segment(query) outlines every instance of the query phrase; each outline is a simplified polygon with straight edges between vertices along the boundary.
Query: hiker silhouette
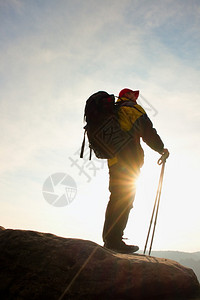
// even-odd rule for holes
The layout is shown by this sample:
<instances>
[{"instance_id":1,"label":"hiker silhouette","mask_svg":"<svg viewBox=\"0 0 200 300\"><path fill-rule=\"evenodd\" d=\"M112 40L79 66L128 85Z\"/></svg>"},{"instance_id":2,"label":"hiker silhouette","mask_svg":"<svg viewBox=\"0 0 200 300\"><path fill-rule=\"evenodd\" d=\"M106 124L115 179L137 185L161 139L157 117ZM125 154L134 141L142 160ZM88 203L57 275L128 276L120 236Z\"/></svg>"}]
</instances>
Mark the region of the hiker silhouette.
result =
<instances>
[{"instance_id":1,"label":"hiker silhouette","mask_svg":"<svg viewBox=\"0 0 200 300\"><path fill-rule=\"evenodd\" d=\"M160 154L165 154L166 159L169 155L169 151L165 148L161 139L145 111L141 106L136 103L140 92L126 88L120 91L118 100L117 101L119 105L118 114L118 119L122 130L131 133L132 137L114 157L108 159L109 177L109 185L110 197L106 211L102 237L104 242L104 247L122 253L132 253L138 251L139 247L134 245L127 245L123 240L123 236L127 223L130 211L132 209L136 191L136 181L140 173L140 170L144 162L144 152L141 146L140 141L141 138L152 149Z\"/></svg>"}]
</instances>

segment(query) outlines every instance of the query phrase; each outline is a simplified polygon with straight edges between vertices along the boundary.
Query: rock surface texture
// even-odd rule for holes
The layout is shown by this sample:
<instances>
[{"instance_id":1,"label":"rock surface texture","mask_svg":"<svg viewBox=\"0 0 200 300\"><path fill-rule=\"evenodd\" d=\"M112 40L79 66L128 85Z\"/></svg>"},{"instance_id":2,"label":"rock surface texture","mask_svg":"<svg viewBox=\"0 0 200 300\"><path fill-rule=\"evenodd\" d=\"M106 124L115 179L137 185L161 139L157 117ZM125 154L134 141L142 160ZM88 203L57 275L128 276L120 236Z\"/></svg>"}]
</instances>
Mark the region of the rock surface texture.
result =
<instances>
[{"instance_id":1,"label":"rock surface texture","mask_svg":"<svg viewBox=\"0 0 200 300\"><path fill-rule=\"evenodd\" d=\"M88 299L102 300L117 299L123 300L128 299L157 299L161 300L168 299L178 299L182 300L187 299L200 299L199 294L199 283L193 271L185 267L174 261L165 259L140 255L132 255L118 254L107 250L93 242L84 240L59 237L51 234L29 231L5 229L0 226L0 299L36 300Z\"/></svg>"}]
</instances>

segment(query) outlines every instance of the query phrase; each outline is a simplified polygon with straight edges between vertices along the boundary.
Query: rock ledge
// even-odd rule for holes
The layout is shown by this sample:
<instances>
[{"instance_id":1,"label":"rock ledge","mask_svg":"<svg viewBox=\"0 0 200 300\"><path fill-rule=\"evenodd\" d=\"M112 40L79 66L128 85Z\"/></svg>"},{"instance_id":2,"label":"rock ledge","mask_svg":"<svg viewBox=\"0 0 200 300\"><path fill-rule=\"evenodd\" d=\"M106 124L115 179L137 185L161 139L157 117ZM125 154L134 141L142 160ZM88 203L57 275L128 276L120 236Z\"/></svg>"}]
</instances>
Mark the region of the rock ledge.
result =
<instances>
[{"instance_id":1,"label":"rock ledge","mask_svg":"<svg viewBox=\"0 0 200 300\"><path fill-rule=\"evenodd\" d=\"M84 240L58 237L52 234L29 231L5 229L0 226L0 300L7 300L15 299L26 300L35 300L46 299L50 300L75 299L87 300L92 299L159 299L168 299L172 300L181 299L198 299L199 291L199 283L196 276L192 270L185 267L176 262L171 260L139 255L133 255L117 254L107 250L93 242Z\"/></svg>"}]
</instances>

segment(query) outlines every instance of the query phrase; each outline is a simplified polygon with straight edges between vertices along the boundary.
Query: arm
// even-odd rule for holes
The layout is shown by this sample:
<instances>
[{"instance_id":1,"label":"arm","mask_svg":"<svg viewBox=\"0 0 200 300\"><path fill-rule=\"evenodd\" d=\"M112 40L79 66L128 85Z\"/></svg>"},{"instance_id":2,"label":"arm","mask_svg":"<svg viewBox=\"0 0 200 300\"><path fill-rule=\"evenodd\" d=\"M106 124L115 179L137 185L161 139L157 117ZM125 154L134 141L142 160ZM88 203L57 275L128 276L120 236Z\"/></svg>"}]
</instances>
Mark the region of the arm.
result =
<instances>
[{"instance_id":1,"label":"arm","mask_svg":"<svg viewBox=\"0 0 200 300\"><path fill-rule=\"evenodd\" d=\"M151 148L162 155L165 150L164 148L164 144L162 141L155 128L153 128L153 125L151 121L145 113L140 119L141 136L144 142Z\"/></svg>"}]
</instances>

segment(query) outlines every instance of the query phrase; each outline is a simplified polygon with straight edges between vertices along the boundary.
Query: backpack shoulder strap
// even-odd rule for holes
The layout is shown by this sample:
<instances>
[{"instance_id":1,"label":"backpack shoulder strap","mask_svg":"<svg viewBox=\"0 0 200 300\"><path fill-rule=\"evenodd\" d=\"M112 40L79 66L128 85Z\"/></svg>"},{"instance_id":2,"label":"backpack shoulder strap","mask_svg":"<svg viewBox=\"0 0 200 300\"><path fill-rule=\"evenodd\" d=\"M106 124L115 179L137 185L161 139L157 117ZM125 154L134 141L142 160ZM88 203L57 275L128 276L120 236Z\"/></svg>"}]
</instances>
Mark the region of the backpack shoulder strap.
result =
<instances>
[{"instance_id":1,"label":"backpack shoulder strap","mask_svg":"<svg viewBox=\"0 0 200 300\"><path fill-rule=\"evenodd\" d=\"M119 107L123 106L130 107L134 108L135 109L142 114L144 114L144 112L143 112L138 108L136 106L132 101L123 101L123 103L121 103Z\"/></svg>"},{"instance_id":2,"label":"backpack shoulder strap","mask_svg":"<svg viewBox=\"0 0 200 300\"><path fill-rule=\"evenodd\" d=\"M87 124L84 128L85 130L84 131L84 135L82 145L81 147L80 158L83 158L84 151L85 145L85 138L87 130ZM91 161L92 153L92 148L90 147L89 161L90 159Z\"/></svg>"},{"instance_id":3,"label":"backpack shoulder strap","mask_svg":"<svg viewBox=\"0 0 200 300\"><path fill-rule=\"evenodd\" d=\"M84 130L85 128L84 132L84 135L82 145L81 147L80 158L83 158L83 156L85 145L85 138L86 132L87 130L85 125Z\"/></svg>"}]
</instances>

